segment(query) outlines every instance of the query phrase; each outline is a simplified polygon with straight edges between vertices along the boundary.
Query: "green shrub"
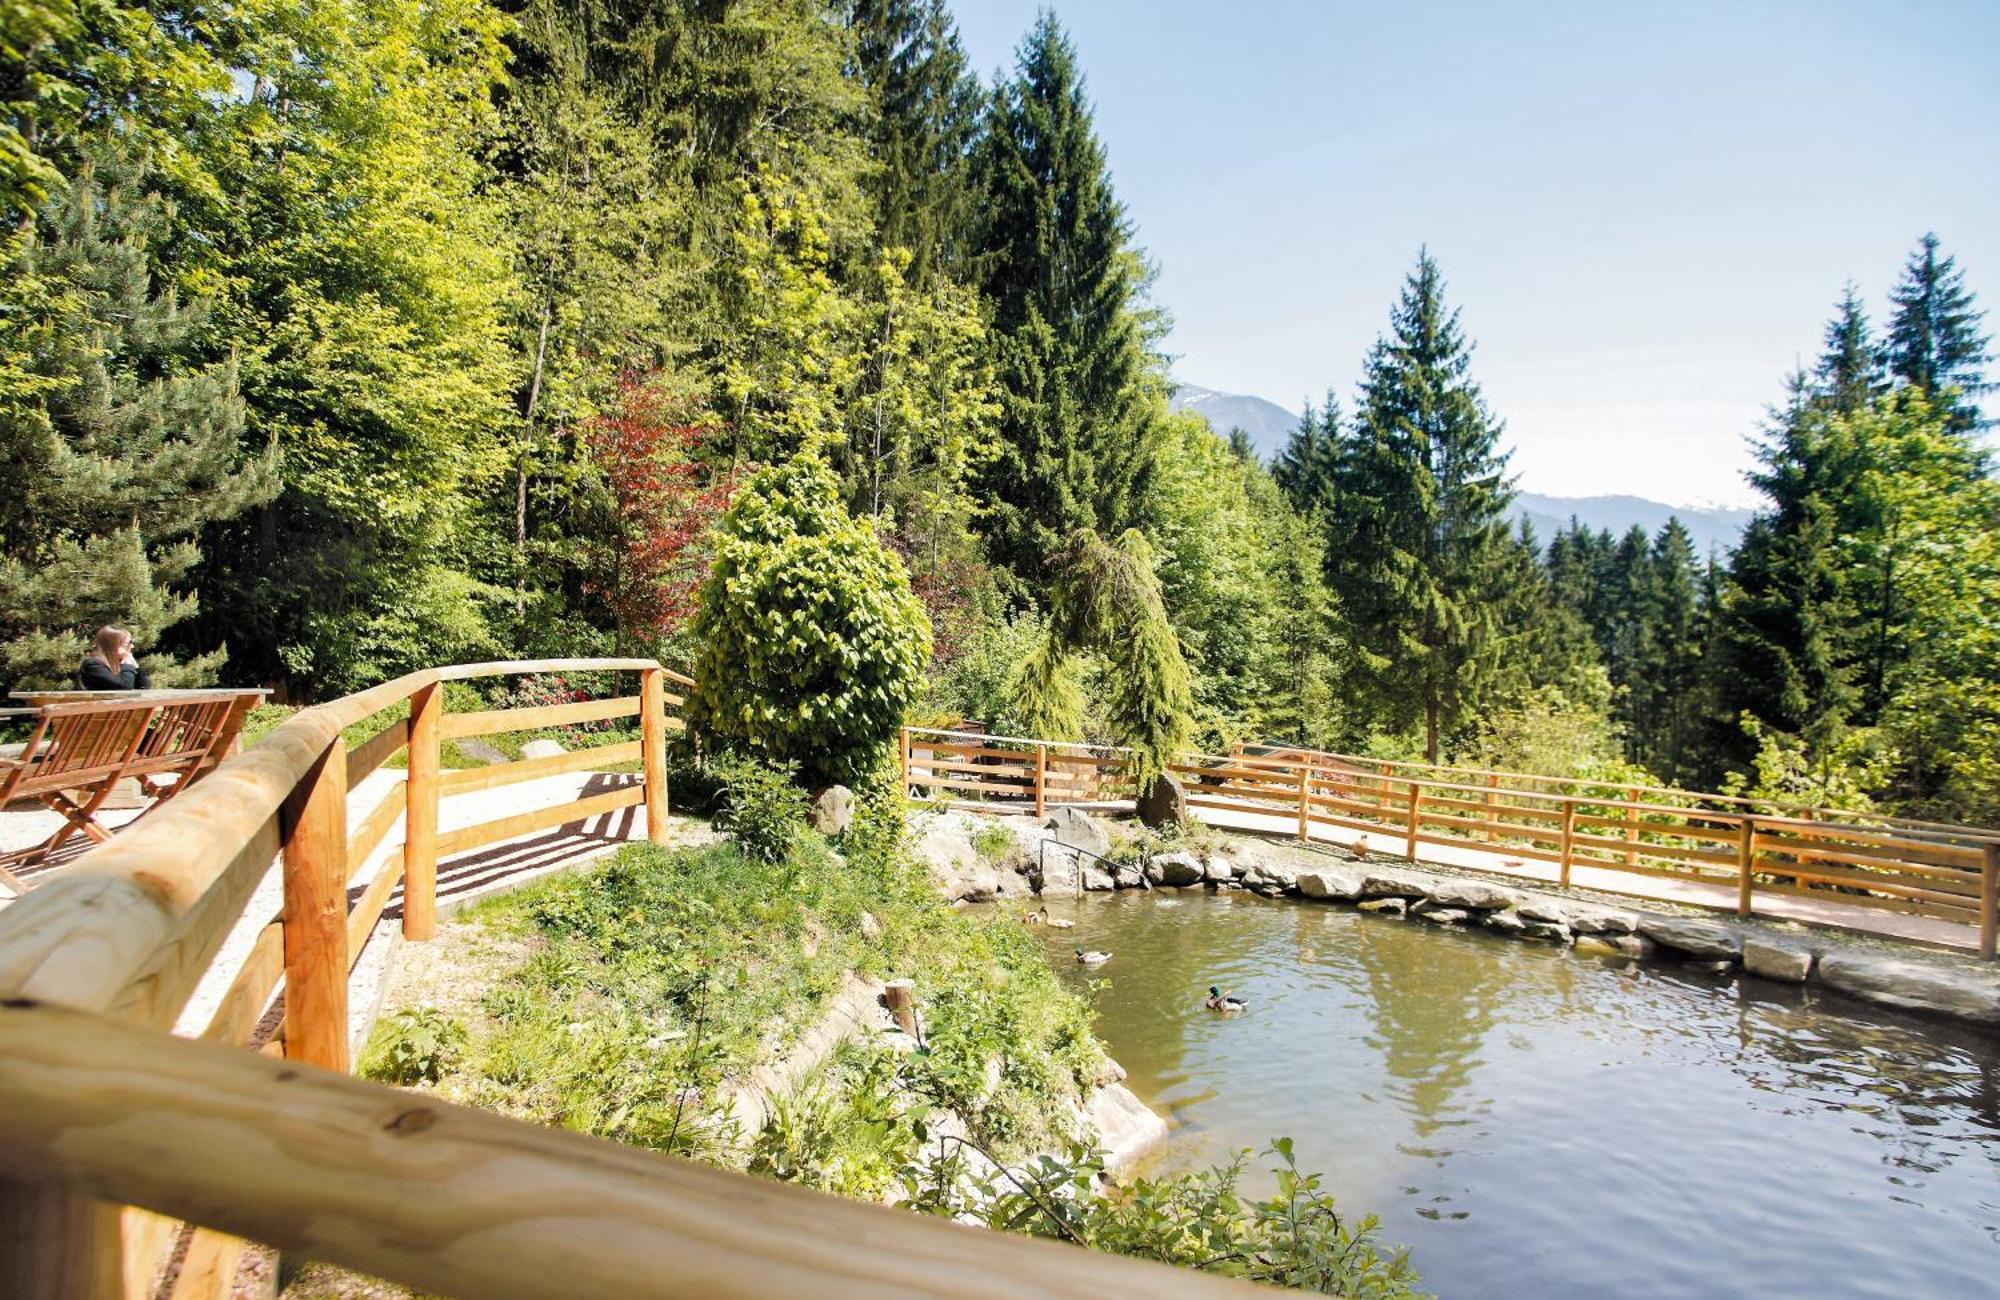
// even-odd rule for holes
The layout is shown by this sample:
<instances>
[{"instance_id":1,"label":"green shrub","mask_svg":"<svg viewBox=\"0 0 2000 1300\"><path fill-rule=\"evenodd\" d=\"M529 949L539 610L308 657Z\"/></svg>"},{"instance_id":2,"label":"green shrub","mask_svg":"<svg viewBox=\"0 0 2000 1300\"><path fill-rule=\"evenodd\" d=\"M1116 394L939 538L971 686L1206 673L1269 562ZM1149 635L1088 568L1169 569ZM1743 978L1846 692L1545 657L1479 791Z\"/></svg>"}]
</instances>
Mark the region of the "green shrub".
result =
<instances>
[{"instance_id":1,"label":"green shrub","mask_svg":"<svg viewBox=\"0 0 2000 1300\"><path fill-rule=\"evenodd\" d=\"M400 1010L378 1022L360 1068L364 1076L399 1086L438 1082L457 1065L469 1041L464 1025L432 1006Z\"/></svg>"},{"instance_id":2,"label":"green shrub","mask_svg":"<svg viewBox=\"0 0 2000 1300\"><path fill-rule=\"evenodd\" d=\"M796 784L796 768L789 764L779 766L740 756L728 756L712 764L724 794L714 819L716 827L730 834L745 853L764 862L780 862L789 855L805 830L810 804L805 792Z\"/></svg>"},{"instance_id":3,"label":"green shrub","mask_svg":"<svg viewBox=\"0 0 2000 1300\"><path fill-rule=\"evenodd\" d=\"M841 505L839 481L818 458L802 456L760 472L739 495L719 526L714 562L699 594L692 632L699 649L687 719L698 734L746 747L774 761L796 763L810 784L852 781L879 759L916 695L930 651L931 629L899 559L885 548L869 526L850 517Z\"/></svg>"}]
</instances>

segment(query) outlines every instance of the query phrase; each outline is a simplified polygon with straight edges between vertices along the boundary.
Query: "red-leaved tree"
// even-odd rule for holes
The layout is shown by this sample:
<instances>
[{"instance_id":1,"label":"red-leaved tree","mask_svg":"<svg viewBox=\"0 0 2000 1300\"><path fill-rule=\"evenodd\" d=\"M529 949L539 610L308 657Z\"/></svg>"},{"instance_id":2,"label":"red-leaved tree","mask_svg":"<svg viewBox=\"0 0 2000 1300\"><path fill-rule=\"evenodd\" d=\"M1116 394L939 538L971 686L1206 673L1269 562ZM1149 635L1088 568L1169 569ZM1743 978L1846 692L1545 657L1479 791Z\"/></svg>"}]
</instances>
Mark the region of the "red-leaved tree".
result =
<instances>
[{"instance_id":1,"label":"red-leaved tree","mask_svg":"<svg viewBox=\"0 0 2000 1300\"><path fill-rule=\"evenodd\" d=\"M612 535L589 586L612 611L621 645L631 650L655 646L677 630L692 611L694 594L705 574L709 558L708 537L713 524L728 504L734 483L728 478L706 482L700 450L724 428L700 419L694 401L670 390L656 373L642 372L623 377L615 409L592 419L586 430L591 456L608 481L614 517Z\"/></svg>"}]
</instances>

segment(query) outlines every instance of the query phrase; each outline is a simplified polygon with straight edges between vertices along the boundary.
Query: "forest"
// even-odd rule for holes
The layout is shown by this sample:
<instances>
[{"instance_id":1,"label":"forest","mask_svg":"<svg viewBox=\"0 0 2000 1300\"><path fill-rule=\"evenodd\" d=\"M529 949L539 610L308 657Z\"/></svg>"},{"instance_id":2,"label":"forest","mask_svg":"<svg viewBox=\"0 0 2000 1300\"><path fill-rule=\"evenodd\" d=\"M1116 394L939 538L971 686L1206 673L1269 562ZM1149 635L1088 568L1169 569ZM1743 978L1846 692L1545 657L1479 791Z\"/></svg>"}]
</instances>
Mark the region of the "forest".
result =
<instances>
[{"instance_id":1,"label":"forest","mask_svg":"<svg viewBox=\"0 0 2000 1300\"><path fill-rule=\"evenodd\" d=\"M1855 288L1839 297L1813 366L1772 380L1773 407L1755 439L1761 509L1733 553L1700 556L1677 523L1653 535L1514 529L1504 425L1477 385L1472 339L1418 230L1410 271L1366 356L1326 358L1329 391L1272 464L1168 404L1167 317L1093 120L1082 58L1047 12L991 85L970 66L945 0L251 0L231 5L29 0L0 9L0 456L0 688L68 681L97 624L129 625L156 684L267 683L293 703L333 697L426 663L639 653L688 669L809 633L812 606L731 609L724 581L786 599L806 571L887 627L916 684L875 690L872 708L1019 734L1120 740L1157 759L1179 746L1255 739L1990 823L2000 812L2000 513L1982 433L1987 337L1964 272L1929 233L1908 254L1877 325ZM806 519L822 547L771 568L745 547L777 519ZM719 733L752 708L697 701Z\"/></svg>"}]
</instances>

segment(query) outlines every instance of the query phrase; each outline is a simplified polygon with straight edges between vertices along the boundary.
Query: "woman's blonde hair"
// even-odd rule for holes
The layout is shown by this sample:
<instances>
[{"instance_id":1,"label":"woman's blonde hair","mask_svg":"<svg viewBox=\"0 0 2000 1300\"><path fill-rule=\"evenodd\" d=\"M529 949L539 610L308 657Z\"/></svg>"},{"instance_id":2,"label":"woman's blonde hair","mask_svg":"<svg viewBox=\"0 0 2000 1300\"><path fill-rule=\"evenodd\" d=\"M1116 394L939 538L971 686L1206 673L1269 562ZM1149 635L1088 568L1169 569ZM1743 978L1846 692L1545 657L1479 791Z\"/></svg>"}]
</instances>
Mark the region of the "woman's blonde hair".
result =
<instances>
[{"instance_id":1,"label":"woman's blonde hair","mask_svg":"<svg viewBox=\"0 0 2000 1300\"><path fill-rule=\"evenodd\" d=\"M131 638L131 633L125 629L112 625L105 625L96 632L94 639L94 654L108 665L115 666L119 653Z\"/></svg>"}]
</instances>

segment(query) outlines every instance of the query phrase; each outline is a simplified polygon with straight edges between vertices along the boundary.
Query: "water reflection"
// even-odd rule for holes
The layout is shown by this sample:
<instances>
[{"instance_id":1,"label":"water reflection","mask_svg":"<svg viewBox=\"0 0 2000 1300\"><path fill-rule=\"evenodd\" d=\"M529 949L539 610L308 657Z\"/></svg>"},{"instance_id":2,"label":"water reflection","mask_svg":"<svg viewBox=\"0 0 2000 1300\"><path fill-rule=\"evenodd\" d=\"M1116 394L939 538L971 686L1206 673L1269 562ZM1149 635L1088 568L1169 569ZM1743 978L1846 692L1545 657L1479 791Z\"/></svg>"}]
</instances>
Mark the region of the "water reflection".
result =
<instances>
[{"instance_id":1,"label":"water reflection","mask_svg":"<svg viewBox=\"0 0 2000 1300\"><path fill-rule=\"evenodd\" d=\"M1087 977L1059 961L1068 978L1090 980L1101 1029L1142 1094L1178 1124L1167 1163L1199 1164L1286 1133L1297 1139L1302 1163L1322 1168L1350 1210L1380 1213L1390 1239L1412 1245L1428 1286L1449 1295L1985 1294L2000 1260L2000 1054L1989 1036L1889 1014L1826 1009L1818 993L1677 967L1596 962L1544 947L1246 895L1183 896L1174 907L1153 896L1090 897L1074 905L1080 927L1050 940L1114 950L1114 962ZM1207 984L1220 983L1251 1002L1244 1017L1218 1018L1201 1007Z\"/></svg>"}]
</instances>

